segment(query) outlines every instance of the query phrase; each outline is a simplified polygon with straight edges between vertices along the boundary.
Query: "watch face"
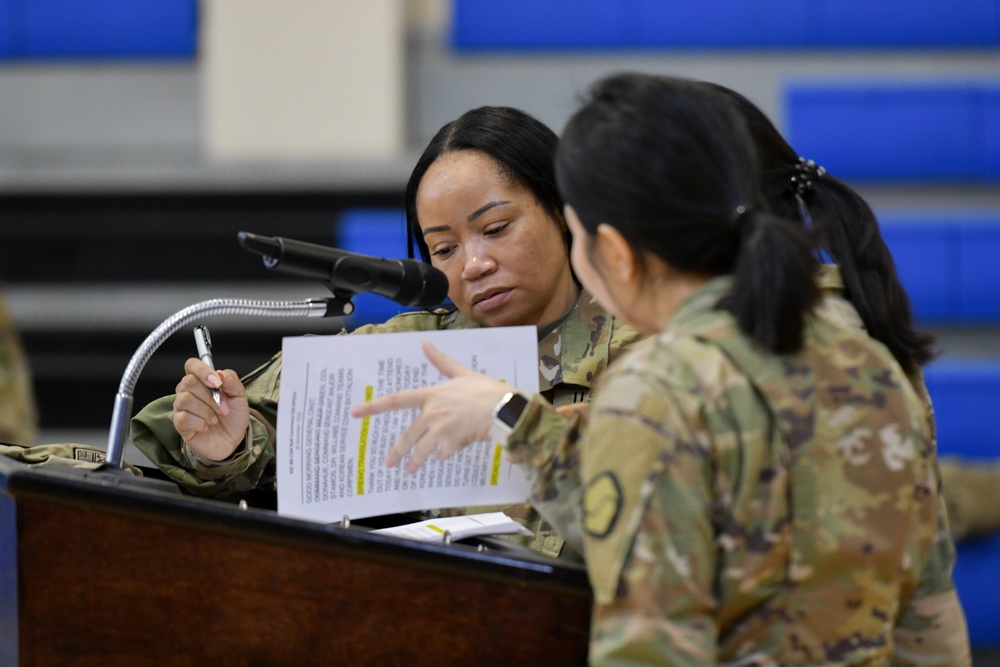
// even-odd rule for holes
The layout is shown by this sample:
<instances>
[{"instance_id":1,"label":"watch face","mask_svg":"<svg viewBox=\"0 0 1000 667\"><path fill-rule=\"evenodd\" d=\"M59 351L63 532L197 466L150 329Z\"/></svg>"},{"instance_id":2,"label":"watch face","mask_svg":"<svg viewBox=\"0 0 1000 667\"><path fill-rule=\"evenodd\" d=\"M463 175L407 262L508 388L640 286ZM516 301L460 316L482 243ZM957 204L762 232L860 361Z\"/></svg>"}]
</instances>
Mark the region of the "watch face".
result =
<instances>
[{"instance_id":1,"label":"watch face","mask_svg":"<svg viewBox=\"0 0 1000 667\"><path fill-rule=\"evenodd\" d=\"M501 408L496 415L498 419L511 428L516 424L528 403L528 400L522 395L517 393L513 393L507 402Z\"/></svg>"}]
</instances>

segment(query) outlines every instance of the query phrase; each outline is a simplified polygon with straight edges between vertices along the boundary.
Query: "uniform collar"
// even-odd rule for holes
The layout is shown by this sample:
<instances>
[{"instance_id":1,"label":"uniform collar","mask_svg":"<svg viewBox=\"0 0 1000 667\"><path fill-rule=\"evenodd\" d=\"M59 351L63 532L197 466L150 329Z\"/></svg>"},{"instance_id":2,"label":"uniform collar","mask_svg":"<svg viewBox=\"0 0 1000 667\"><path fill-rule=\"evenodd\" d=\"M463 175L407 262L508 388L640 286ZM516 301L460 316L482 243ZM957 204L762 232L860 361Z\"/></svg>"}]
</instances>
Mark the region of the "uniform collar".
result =
<instances>
[{"instance_id":1,"label":"uniform collar","mask_svg":"<svg viewBox=\"0 0 1000 667\"><path fill-rule=\"evenodd\" d=\"M539 341L539 376L540 390L545 391L561 384L590 388L596 375L607 365L612 329L612 318L588 291L581 289L575 306L560 325Z\"/></svg>"},{"instance_id":2,"label":"uniform collar","mask_svg":"<svg viewBox=\"0 0 1000 667\"><path fill-rule=\"evenodd\" d=\"M732 275L722 275L711 279L681 303L675 311L667 325L666 330L676 330L684 327L704 314L716 311L720 300L727 294L732 284Z\"/></svg>"},{"instance_id":3,"label":"uniform collar","mask_svg":"<svg viewBox=\"0 0 1000 667\"><path fill-rule=\"evenodd\" d=\"M724 275L713 278L687 299L678 307L666 328L675 330L698 318L700 314L717 310L719 301L728 293L733 280L731 275ZM841 294L844 288L842 276L838 264L820 264L816 277L818 287L828 296L836 296Z\"/></svg>"}]
</instances>

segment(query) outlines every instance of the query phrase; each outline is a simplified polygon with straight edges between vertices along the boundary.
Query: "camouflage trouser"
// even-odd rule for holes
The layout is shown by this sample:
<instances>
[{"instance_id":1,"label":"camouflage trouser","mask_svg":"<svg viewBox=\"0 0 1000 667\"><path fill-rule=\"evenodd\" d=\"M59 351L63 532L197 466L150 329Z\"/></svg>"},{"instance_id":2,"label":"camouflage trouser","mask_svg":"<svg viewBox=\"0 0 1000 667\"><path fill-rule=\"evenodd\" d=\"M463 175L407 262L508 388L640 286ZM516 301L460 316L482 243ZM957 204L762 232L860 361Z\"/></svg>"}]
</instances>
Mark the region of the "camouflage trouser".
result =
<instances>
[{"instance_id":1,"label":"camouflage trouser","mask_svg":"<svg viewBox=\"0 0 1000 667\"><path fill-rule=\"evenodd\" d=\"M0 453L16 460L34 467L67 467L72 468L95 469L105 461L105 451L89 445L70 443L25 446L0 443ZM141 471L131 464L123 461L123 467L138 476L142 476Z\"/></svg>"},{"instance_id":2,"label":"camouflage trouser","mask_svg":"<svg viewBox=\"0 0 1000 667\"><path fill-rule=\"evenodd\" d=\"M940 464L944 499L947 507L950 524L956 541L966 538L1000 531L1000 460L987 461L949 457L941 457Z\"/></svg>"}]
</instances>

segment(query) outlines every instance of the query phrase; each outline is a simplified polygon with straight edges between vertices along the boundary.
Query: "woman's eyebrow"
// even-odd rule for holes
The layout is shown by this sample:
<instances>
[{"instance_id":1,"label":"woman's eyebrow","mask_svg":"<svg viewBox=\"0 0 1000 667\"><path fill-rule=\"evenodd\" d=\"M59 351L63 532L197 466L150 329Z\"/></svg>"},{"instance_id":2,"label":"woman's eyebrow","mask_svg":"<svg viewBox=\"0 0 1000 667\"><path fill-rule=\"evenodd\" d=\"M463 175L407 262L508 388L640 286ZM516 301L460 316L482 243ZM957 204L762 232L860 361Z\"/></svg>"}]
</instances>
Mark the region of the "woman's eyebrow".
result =
<instances>
[{"instance_id":1,"label":"woman's eyebrow","mask_svg":"<svg viewBox=\"0 0 1000 667\"><path fill-rule=\"evenodd\" d=\"M472 222L489 210L495 207L512 203L508 200L497 200L486 204L467 216L467 221ZM422 237L432 233L447 231L451 229L451 225L440 225L442 226L431 227L422 231Z\"/></svg>"},{"instance_id":2,"label":"woman's eyebrow","mask_svg":"<svg viewBox=\"0 0 1000 667\"><path fill-rule=\"evenodd\" d=\"M450 230L452 228L448 225L441 225L443 226L431 227L426 229L421 232L421 236L425 236L431 233L441 232Z\"/></svg>"},{"instance_id":3,"label":"woman's eyebrow","mask_svg":"<svg viewBox=\"0 0 1000 667\"><path fill-rule=\"evenodd\" d=\"M486 204L467 216L467 221L472 222L487 211L497 206L508 204L512 202L505 200L499 200L497 201L493 201Z\"/></svg>"}]
</instances>

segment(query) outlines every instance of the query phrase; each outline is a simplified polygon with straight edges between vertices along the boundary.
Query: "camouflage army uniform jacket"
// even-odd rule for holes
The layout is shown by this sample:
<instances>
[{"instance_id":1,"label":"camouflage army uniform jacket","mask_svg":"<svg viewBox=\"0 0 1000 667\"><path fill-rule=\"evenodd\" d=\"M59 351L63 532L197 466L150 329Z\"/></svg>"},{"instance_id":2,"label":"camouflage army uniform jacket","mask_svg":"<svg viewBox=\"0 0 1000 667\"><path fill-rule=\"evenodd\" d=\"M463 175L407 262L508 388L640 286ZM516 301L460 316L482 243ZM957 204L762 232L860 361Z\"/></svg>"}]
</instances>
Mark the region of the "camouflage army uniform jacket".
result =
<instances>
[{"instance_id":1,"label":"camouflage army uniform jacket","mask_svg":"<svg viewBox=\"0 0 1000 667\"><path fill-rule=\"evenodd\" d=\"M193 455L172 426L173 395L156 400L134 417L131 424L131 436L134 443L162 472L196 495L221 498L235 498L254 489L274 489L275 428L280 384L280 353L244 379L251 413L249 442L226 461L214 463ZM543 395L556 407L588 400L593 380L625 348L637 339L636 331L606 313L588 292L582 291L576 305L558 326L539 341L539 384ZM381 324L359 327L354 334L472 328L477 325L457 311L406 312ZM530 505L526 503L502 508L535 532L535 538L518 540L543 554L559 555L564 541L548 527ZM478 507L436 511L435 514L453 515L468 512L495 511L499 507Z\"/></svg>"},{"instance_id":2,"label":"camouflage army uniform jacket","mask_svg":"<svg viewBox=\"0 0 1000 667\"><path fill-rule=\"evenodd\" d=\"M809 319L803 352L787 356L765 355L740 333L731 315L715 307L731 279L717 277L679 307L664 331L624 356L598 381L589 415L576 415L568 422L534 398L509 438L507 451L530 472L534 485L532 500L549 522L584 553L595 598L590 655L593 664L741 665L970 665L966 624L949 576L955 553L941 527L932 423L924 404L888 351L858 328L821 315Z\"/></svg>"}]
</instances>

